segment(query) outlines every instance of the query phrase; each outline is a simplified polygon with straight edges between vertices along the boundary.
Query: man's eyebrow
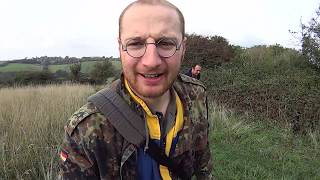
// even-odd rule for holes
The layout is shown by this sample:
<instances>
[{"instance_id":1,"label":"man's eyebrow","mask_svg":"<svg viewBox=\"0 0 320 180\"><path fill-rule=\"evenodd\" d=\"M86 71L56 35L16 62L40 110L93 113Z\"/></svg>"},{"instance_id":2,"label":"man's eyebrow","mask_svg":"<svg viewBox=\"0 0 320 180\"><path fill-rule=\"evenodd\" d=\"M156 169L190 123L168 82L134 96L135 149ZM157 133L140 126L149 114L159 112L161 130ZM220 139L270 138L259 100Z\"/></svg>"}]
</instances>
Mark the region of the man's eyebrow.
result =
<instances>
[{"instance_id":1,"label":"man's eyebrow","mask_svg":"<svg viewBox=\"0 0 320 180\"><path fill-rule=\"evenodd\" d=\"M140 36L136 36L134 37L130 37L126 39L124 39L124 42L127 42L131 40L140 41L146 41L147 38L145 38ZM158 38L155 38L155 40L156 42L160 40L167 39L172 40L178 43L178 39L177 37L169 36L162 36Z\"/></svg>"},{"instance_id":2,"label":"man's eyebrow","mask_svg":"<svg viewBox=\"0 0 320 180\"><path fill-rule=\"evenodd\" d=\"M165 39L172 40L176 42L178 42L178 38L174 37L164 36L161 37L156 39L156 41L162 40Z\"/></svg>"},{"instance_id":3,"label":"man's eyebrow","mask_svg":"<svg viewBox=\"0 0 320 180\"><path fill-rule=\"evenodd\" d=\"M131 37L124 40L126 42L130 41L131 40L135 40L140 41L145 39L139 36L135 36L137 37Z\"/></svg>"}]
</instances>

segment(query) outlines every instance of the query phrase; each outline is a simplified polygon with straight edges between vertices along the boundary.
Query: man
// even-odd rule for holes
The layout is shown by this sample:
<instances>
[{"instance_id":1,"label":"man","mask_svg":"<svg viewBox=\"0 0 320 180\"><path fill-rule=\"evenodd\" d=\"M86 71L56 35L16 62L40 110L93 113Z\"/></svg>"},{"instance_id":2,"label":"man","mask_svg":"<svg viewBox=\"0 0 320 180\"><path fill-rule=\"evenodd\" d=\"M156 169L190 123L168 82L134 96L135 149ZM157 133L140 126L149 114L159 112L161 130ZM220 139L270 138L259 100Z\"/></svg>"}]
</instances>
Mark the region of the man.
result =
<instances>
[{"instance_id":1,"label":"man","mask_svg":"<svg viewBox=\"0 0 320 180\"><path fill-rule=\"evenodd\" d=\"M118 123L122 124L127 120L106 118L106 114L111 112L103 113L94 103L89 102L77 111L70 119L65 127L66 135L60 152L61 162L60 178L65 179L133 179L149 180L162 179L190 179L194 175L199 179L211 179L212 164L208 140L208 117L207 100L204 86L200 82L179 73L181 64L185 51L186 40L184 30L184 18L180 11L171 3L162 0L146 1L141 0L134 2L125 8L119 18L119 36L118 41L123 73L120 81L116 81L109 87L116 92L130 109L142 120L135 120L137 124L141 123L145 126L143 134L144 142L138 145L130 141L123 129ZM123 113L127 113L124 106L119 110ZM163 162L166 158L167 167ZM152 150L159 149L160 153Z\"/></svg>"},{"instance_id":2,"label":"man","mask_svg":"<svg viewBox=\"0 0 320 180\"><path fill-rule=\"evenodd\" d=\"M188 73L184 73L190 77L194 78L199 80L200 79L201 67L199 64L196 64L192 66L193 67L186 72Z\"/></svg>"}]
</instances>

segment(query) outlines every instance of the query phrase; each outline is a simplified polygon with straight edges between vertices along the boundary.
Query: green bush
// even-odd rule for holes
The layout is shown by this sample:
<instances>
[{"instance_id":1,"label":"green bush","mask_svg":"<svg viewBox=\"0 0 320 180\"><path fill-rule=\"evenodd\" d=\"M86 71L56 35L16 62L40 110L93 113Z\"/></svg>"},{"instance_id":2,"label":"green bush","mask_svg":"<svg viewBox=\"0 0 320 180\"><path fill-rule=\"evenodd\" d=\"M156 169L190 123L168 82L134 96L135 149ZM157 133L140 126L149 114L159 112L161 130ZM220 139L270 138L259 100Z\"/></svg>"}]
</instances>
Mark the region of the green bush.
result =
<instances>
[{"instance_id":1,"label":"green bush","mask_svg":"<svg viewBox=\"0 0 320 180\"><path fill-rule=\"evenodd\" d=\"M207 70L203 72L203 78L209 89L209 92L219 104L223 104L241 113L250 113L256 116L262 116L268 118L275 123L283 125L290 125L295 133L305 133L309 130L320 130L318 121L320 118L320 83L319 72L315 69L295 50L282 48L278 45L274 46L260 46L247 49L238 57L241 57L212 71Z\"/></svg>"},{"instance_id":2,"label":"green bush","mask_svg":"<svg viewBox=\"0 0 320 180\"><path fill-rule=\"evenodd\" d=\"M78 82L80 79L81 63L74 63L76 64L71 64L73 65L69 66L70 71L71 79Z\"/></svg>"},{"instance_id":3,"label":"green bush","mask_svg":"<svg viewBox=\"0 0 320 180\"><path fill-rule=\"evenodd\" d=\"M107 60L102 62L97 62L94 66L94 67L90 73L90 78L96 82L94 83L102 84L100 83L105 83L108 79L108 78L116 76L116 71L111 62Z\"/></svg>"},{"instance_id":4,"label":"green bush","mask_svg":"<svg viewBox=\"0 0 320 180\"><path fill-rule=\"evenodd\" d=\"M18 72L15 77L14 81L16 84L20 84L24 85L29 84L47 84L54 81L53 75L48 71L40 71L30 72L26 71L28 72Z\"/></svg>"},{"instance_id":5,"label":"green bush","mask_svg":"<svg viewBox=\"0 0 320 180\"><path fill-rule=\"evenodd\" d=\"M236 51L235 47L232 47L229 43L224 37L218 36L205 36L194 34L188 34L186 35L187 39L186 48L187 49L184 58L184 65L183 63L184 68L182 69L185 69L185 67L189 67L189 68L196 63L206 67L214 68L215 66L219 66L223 63L225 62L229 62L234 56L235 51Z\"/></svg>"}]
</instances>

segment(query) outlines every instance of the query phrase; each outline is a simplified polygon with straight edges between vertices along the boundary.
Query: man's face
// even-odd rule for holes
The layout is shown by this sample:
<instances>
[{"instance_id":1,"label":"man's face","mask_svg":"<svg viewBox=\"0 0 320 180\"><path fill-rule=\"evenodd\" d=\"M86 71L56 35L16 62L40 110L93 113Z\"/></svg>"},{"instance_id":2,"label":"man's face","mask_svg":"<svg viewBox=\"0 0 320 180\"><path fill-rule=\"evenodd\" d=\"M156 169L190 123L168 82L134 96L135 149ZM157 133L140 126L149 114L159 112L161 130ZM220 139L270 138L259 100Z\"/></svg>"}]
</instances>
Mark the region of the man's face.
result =
<instances>
[{"instance_id":1,"label":"man's face","mask_svg":"<svg viewBox=\"0 0 320 180\"><path fill-rule=\"evenodd\" d=\"M201 70L201 66L197 65L196 66L192 68L192 74L196 76L199 74L200 74Z\"/></svg>"},{"instance_id":2,"label":"man's face","mask_svg":"<svg viewBox=\"0 0 320 180\"><path fill-rule=\"evenodd\" d=\"M178 74L185 49L185 39L182 39L182 36L179 19L177 13L171 8L159 5L135 5L127 10L123 17L121 27L121 34L119 38L119 48L124 76L127 80L134 92L143 97L152 98L159 97L165 93L172 85ZM154 44L148 44L145 53L142 57L138 58L131 57L127 52L122 50L122 45L124 46L133 39L137 39L144 42L151 43L156 42L163 38L173 39L178 46L182 43L180 50L177 50L174 55L168 58L164 58L160 57Z\"/></svg>"}]
</instances>

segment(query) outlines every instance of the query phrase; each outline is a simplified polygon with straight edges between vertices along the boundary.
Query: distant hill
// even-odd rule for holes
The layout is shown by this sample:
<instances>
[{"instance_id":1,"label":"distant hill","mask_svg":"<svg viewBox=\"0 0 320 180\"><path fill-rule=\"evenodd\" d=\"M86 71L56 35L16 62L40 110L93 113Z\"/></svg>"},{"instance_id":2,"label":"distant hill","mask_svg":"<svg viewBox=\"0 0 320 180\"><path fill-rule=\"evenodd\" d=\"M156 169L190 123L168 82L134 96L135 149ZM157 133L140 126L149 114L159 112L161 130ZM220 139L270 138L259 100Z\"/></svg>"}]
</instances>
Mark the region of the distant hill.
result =
<instances>
[{"instance_id":1,"label":"distant hill","mask_svg":"<svg viewBox=\"0 0 320 180\"><path fill-rule=\"evenodd\" d=\"M49 65L66 64L71 64L80 62L93 61L112 60L119 60L119 58L109 57L101 56L103 57L83 57L81 58L65 56L67 57L56 57L40 56L42 57L38 57L19 59L4 61L2 61L2 63L13 63L32 64L45 64ZM1 66L1 63L0 64Z\"/></svg>"},{"instance_id":2,"label":"distant hill","mask_svg":"<svg viewBox=\"0 0 320 180\"><path fill-rule=\"evenodd\" d=\"M10 62L5 65L0 67L0 72L13 72L30 71L40 71L41 69L41 64L31 64L15 63L10 63Z\"/></svg>"},{"instance_id":3,"label":"distant hill","mask_svg":"<svg viewBox=\"0 0 320 180\"><path fill-rule=\"evenodd\" d=\"M16 83L26 83L30 81L37 82L43 82L50 81L52 82L68 80L70 79L70 66L76 63L81 63L81 75L86 81L90 81L90 73L93 69L96 63L106 61L110 61L112 64L116 72L121 72L121 64L119 58L115 58L111 57L108 58L104 57L85 57L81 58L67 57L63 58L59 57L48 57L44 56L39 58L25 59L9 61L2 61L0 64L0 87L4 85L12 85Z\"/></svg>"},{"instance_id":4,"label":"distant hill","mask_svg":"<svg viewBox=\"0 0 320 180\"><path fill-rule=\"evenodd\" d=\"M11 72L9 73L23 72L29 72L40 71L44 69L48 69L51 73L54 73L60 70L67 72L69 72L69 67L71 64L78 63L80 62L82 66L81 72L84 73L89 73L92 69L95 63L99 62L100 61L108 60L112 61L113 64L118 71L121 68L119 58L115 58L109 57L111 58L99 57L88 57L78 58L70 57L72 58L66 57L67 58L55 57L48 57L44 56L44 57L28 59L23 59L10 61L6 61L0 62L0 73L4 73Z\"/></svg>"}]
</instances>

